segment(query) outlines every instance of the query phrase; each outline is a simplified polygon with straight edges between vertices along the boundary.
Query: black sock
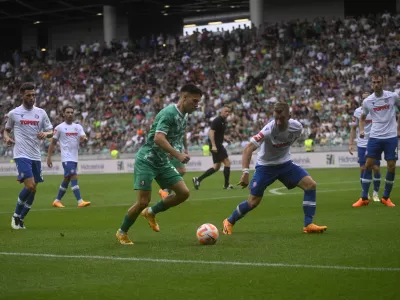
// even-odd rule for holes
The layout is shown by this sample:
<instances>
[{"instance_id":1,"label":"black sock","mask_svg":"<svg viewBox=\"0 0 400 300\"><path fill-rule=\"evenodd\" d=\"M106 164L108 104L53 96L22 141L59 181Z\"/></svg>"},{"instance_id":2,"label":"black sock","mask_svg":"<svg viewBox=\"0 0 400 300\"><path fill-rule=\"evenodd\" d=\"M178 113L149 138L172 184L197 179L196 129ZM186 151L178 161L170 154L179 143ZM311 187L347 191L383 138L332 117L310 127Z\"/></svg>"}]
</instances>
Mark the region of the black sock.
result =
<instances>
[{"instance_id":1,"label":"black sock","mask_svg":"<svg viewBox=\"0 0 400 300\"><path fill-rule=\"evenodd\" d=\"M210 176L216 172L214 168L211 168L209 169L198 178L199 182L200 182L206 178L206 177Z\"/></svg>"},{"instance_id":2,"label":"black sock","mask_svg":"<svg viewBox=\"0 0 400 300\"><path fill-rule=\"evenodd\" d=\"M230 171L230 167L226 167L225 165L224 169L223 173L224 171L225 185L223 186L228 187L229 185Z\"/></svg>"}]
</instances>

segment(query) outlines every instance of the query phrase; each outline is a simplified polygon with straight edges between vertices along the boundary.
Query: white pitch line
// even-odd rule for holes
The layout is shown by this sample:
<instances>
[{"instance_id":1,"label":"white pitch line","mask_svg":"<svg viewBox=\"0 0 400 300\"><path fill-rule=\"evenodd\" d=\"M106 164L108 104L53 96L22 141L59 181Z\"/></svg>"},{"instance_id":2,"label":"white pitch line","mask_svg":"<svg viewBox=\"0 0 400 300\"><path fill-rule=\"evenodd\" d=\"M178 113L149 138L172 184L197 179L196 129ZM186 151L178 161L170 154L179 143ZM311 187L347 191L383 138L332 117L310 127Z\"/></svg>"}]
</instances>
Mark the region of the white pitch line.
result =
<instances>
[{"instance_id":1,"label":"white pitch line","mask_svg":"<svg viewBox=\"0 0 400 300\"><path fill-rule=\"evenodd\" d=\"M151 262L154 263L183 264L217 265L221 265L259 267L304 268L313 269L329 269L344 270L367 271L394 272L400 272L400 268L372 267L343 266L339 265L318 265L298 264L278 263L256 262L221 261L190 260L168 259L147 258L139 257L126 257L104 256L76 255L65 255L51 254L29 253L6 252L0 252L0 256L17 256L36 257L58 259L60 258L65 259L88 259L95 260L126 261Z\"/></svg>"},{"instance_id":2,"label":"white pitch line","mask_svg":"<svg viewBox=\"0 0 400 300\"><path fill-rule=\"evenodd\" d=\"M279 190L284 189L286 189L286 187L280 187L282 188L277 188L269 190L269 192L275 195L284 196L292 195L303 194L304 192L285 193L279 192ZM336 192L351 191L362 190L359 188L354 188L350 189L343 189L337 190L339 189L331 190L318 190L317 188L317 195L320 193L326 193L330 192L331 193Z\"/></svg>"},{"instance_id":3,"label":"white pitch line","mask_svg":"<svg viewBox=\"0 0 400 300\"><path fill-rule=\"evenodd\" d=\"M204 201L223 200L245 198L249 195L247 194L243 195L236 195L220 197L206 198L197 198L191 199L190 197L187 201L189 202L196 201ZM275 188L267 191L272 194L265 194L264 197L286 196L295 195L299 195L303 194L303 191L299 192L289 193L282 193L278 191L287 187L278 187L280 188ZM99 205L93 205L88 209L99 208L116 207L127 206L125 207L132 206L133 202L127 203L122 203ZM73 210L78 208L76 207L67 207L62 209L58 208L39 208L37 209L33 208L30 210L35 212L42 211L58 211ZM328 190L321 190L317 189L317 194L321 193L336 192L349 191L360 190L360 188L352 188L354 189ZM341 184L353 183L357 183L360 181L346 181L344 182L322 182L317 185L325 185L336 184L343 183ZM0 215L3 214L12 214L14 211L0 211Z\"/></svg>"}]
</instances>

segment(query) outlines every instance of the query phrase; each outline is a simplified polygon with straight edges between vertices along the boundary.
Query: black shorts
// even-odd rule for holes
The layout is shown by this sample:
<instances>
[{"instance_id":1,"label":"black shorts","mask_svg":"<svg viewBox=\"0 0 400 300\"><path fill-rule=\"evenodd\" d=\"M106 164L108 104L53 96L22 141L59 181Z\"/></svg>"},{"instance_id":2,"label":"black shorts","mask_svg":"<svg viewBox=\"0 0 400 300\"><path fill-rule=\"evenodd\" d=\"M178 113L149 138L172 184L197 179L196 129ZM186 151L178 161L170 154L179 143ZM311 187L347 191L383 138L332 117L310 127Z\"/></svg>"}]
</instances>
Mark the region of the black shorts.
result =
<instances>
[{"instance_id":1,"label":"black shorts","mask_svg":"<svg viewBox=\"0 0 400 300\"><path fill-rule=\"evenodd\" d=\"M221 163L224 159L228 158L228 154L226 149L222 146L218 146L220 147L217 147L217 153L215 153L211 151L212 155L213 163Z\"/></svg>"}]
</instances>

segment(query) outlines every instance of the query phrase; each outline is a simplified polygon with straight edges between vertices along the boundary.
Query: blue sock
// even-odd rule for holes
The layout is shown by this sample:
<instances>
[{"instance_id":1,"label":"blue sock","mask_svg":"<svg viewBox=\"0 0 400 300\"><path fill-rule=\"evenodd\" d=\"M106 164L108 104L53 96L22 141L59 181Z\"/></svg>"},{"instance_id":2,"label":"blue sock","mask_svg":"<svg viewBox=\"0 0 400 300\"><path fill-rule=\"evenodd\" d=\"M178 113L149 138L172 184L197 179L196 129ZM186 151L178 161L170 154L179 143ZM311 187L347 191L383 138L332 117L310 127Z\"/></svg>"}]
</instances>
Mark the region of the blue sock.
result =
<instances>
[{"instance_id":1,"label":"blue sock","mask_svg":"<svg viewBox=\"0 0 400 300\"><path fill-rule=\"evenodd\" d=\"M360 179L361 189L363 189L363 184L362 180L364 172L364 170L361 170L360 173Z\"/></svg>"},{"instance_id":2,"label":"blue sock","mask_svg":"<svg viewBox=\"0 0 400 300\"><path fill-rule=\"evenodd\" d=\"M16 208L14 214L15 218L17 216L20 216L25 203L26 202L28 197L30 194L30 192L24 187L21 191L18 198Z\"/></svg>"},{"instance_id":3,"label":"blue sock","mask_svg":"<svg viewBox=\"0 0 400 300\"><path fill-rule=\"evenodd\" d=\"M26 215L27 215L30 210L33 203L35 197L35 193L31 193L28 197L26 201L22 210L21 217L19 217L23 220Z\"/></svg>"},{"instance_id":4,"label":"blue sock","mask_svg":"<svg viewBox=\"0 0 400 300\"><path fill-rule=\"evenodd\" d=\"M232 224L234 224L239 220L245 216L248 212L252 210L247 200L245 200L245 201L239 204L228 219L228 221Z\"/></svg>"},{"instance_id":5,"label":"blue sock","mask_svg":"<svg viewBox=\"0 0 400 300\"><path fill-rule=\"evenodd\" d=\"M313 218L315 214L316 208L316 190L305 190L304 193L303 207L304 215L304 225L305 227L312 223L313 222Z\"/></svg>"},{"instance_id":6,"label":"blue sock","mask_svg":"<svg viewBox=\"0 0 400 300\"><path fill-rule=\"evenodd\" d=\"M390 194L394 183L395 173L387 172L385 182L385 187L383 195L383 197L386 201L389 197L390 199Z\"/></svg>"},{"instance_id":7,"label":"blue sock","mask_svg":"<svg viewBox=\"0 0 400 300\"><path fill-rule=\"evenodd\" d=\"M375 173L374 176L373 180L374 188L374 192L378 193L380 188L381 180L381 176L380 171L379 173Z\"/></svg>"},{"instance_id":8,"label":"blue sock","mask_svg":"<svg viewBox=\"0 0 400 300\"><path fill-rule=\"evenodd\" d=\"M71 188L74 194L77 201L78 201L82 200L80 192L80 189L78 184L78 180L71 180Z\"/></svg>"},{"instance_id":9,"label":"blue sock","mask_svg":"<svg viewBox=\"0 0 400 300\"><path fill-rule=\"evenodd\" d=\"M59 188L58 194L56 198L56 200L61 200L62 198L65 194L67 190L69 183L70 182L65 182L63 180Z\"/></svg>"},{"instance_id":10,"label":"blue sock","mask_svg":"<svg viewBox=\"0 0 400 300\"><path fill-rule=\"evenodd\" d=\"M362 182L362 194L361 196L363 200L368 200L368 193L372 179L372 169L366 169L364 172Z\"/></svg>"}]
</instances>

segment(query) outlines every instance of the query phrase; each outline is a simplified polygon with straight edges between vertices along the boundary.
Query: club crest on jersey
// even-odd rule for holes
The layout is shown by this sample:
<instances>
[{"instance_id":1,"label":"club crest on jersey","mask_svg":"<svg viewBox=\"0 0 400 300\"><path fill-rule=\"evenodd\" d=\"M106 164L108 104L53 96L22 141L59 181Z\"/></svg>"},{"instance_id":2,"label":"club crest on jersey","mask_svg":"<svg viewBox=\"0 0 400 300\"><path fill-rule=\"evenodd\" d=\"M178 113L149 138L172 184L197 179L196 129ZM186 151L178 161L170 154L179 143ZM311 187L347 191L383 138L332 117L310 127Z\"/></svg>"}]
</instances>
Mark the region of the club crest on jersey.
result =
<instances>
[{"instance_id":1,"label":"club crest on jersey","mask_svg":"<svg viewBox=\"0 0 400 300\"><path fill-rule=\"evenodd\" d=\"M293 134L291 133L289 133L288 138L291 139L293 138Z\"/></svg>"},{"instance_id":2,"label":"club crest on jersey","mask_svg":"<svg viewBox=\"0 0 400 300\"><path fill-rule=\"evenodd\" d=\"M386 99L384 101L387 105L389 101L389 99Z\"/></svg>"},{"instance_id":3,"label":"club crest on jersey","mask_svg":"<svg viewBox=\"0 0 400 300\"><path fill-rule=\"evenodd\" d=\"M23 118L24 114L21 114L21 118Z\"/></svg>"},{"instance_id":4,"label":"club crest on jersey","mask_svg":"<svg viewBox=\"0 0 400 300\"><path fill-rule=\"evenodd\" d=\"M35 114L35 118L38 119L39 119L39 115Z\"/></svg>"}]
</instances>

